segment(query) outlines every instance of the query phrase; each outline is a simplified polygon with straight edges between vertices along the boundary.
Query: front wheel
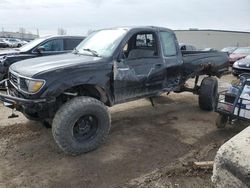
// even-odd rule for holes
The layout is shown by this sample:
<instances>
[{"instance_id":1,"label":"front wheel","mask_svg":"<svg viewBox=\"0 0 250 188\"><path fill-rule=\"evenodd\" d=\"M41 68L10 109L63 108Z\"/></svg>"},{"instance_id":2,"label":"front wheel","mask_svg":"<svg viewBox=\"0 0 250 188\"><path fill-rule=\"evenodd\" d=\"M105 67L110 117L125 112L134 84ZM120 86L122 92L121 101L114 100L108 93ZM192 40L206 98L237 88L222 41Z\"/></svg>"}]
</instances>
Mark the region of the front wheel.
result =
<instances>
[{"instance_id":1,"label":"front wheel","mask_svg":"<svg viewBox=\"0 0 250 188\"><path fill-rule=\"evenodd\" d=\"M232 76L239 77L239 74L233 72L232 74L234 75Z\"/></svg>"},{"instance_id":2,"label":"front wheel","mask_svg":"<svg viewBox=\"0 0 250 188\"><path fill-rule=\"evenodd\" d=\"M214 110L216 101L216 99L218 91L218 82L216 78L211 77L207 77L202 80L199 91L199 105L201 109L206 111L210 111Z\"/></svg>"},{"instance_id":3,"label":"front wheel","mask_svg":"<svg viewBox=\"0 0 250 188\"><path fill-rule=\"evenodd\" d=\"M52 128L52 132L55 140L58 145L64 152L68 154L75 155L88 152L95 149L101 145L104 141L108 135L110 128L110 116L107 107L101 102L93 98L89 97L77 97L72 99L63 105L57 112L53 121Z\"/></svg>"}]
</instances>

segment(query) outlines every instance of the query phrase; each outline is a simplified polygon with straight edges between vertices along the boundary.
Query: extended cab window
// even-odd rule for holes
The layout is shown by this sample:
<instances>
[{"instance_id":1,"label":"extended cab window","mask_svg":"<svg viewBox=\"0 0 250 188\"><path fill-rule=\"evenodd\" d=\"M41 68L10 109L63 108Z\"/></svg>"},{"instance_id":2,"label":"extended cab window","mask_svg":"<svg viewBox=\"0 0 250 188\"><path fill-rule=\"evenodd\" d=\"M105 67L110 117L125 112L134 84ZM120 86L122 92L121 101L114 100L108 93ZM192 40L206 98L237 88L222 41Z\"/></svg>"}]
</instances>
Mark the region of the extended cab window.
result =
<instances>
[{"instance_id":1,"label":"extended cab window","mask_svg":"<svg viewBox=\"0 0 250 188\"><path fill-rule=\"evenodd\" d=\"M172 56L177 54L176 45L174 34L173 36L171 33L167 32L160 32L160 38L162 42L162 45L164 56Z\"/></svg>"},{"instance_id":2,"label":"extended cab window","mask_svg":"<svg viewBox=\"0 0 250 188\"><path fill-rule=\"evenodd\" d=\"M61 39L53 39L55 40L51 40L47 42L42 45L44 47L44 51L47 52L59 51L63 51L63 40Z\"/></svg>"},{"instance_id":3,"label":"extended cab window","mask_svg":"<svg viewBox=\"0 0 250 188\"><path fill-rule=\"evenodd\" d=\"M123 52L125 56L125 58L130 59L145 58L152 57L156 57L158 54L157 46L155 41L155 35L152 33L138 33L134 35L133 35L126 44L123 49Z\"/></svg>"},{"instance_id":4,"label":"extended cab window","mask_svg":"<svg viewBox=\"0 0 250 188\"><path fill-rule=\"evenodd\" d=\"M72 39L74 38L70 39L71 38L67 39L64 39L64 50L68 50L66 51L71 50L73 50L77 45L78 47L78 44L83 40L81 39Z\"/></svg>"}]
</instances>

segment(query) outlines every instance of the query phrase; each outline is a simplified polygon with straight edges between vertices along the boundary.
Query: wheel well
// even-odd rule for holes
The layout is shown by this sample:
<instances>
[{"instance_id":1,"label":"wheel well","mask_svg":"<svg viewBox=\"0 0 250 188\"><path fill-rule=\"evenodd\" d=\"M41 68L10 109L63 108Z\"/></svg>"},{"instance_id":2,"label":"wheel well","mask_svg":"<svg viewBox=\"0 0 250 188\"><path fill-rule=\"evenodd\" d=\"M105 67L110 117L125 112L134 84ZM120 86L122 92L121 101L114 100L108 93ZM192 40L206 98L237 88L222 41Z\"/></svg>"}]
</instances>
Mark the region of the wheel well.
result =
<instances>
[{"instance_id":1,"label":"wheel well","mask_svg":"<svg viewBox=\"0 0 250 188\"><path fill-rule=\"evenodd\" d=\"M96 99L101 101L102 102L106 105L110 106L110 102L107 94L104 89L96 85L79 85L72 87L63 91L63 92L56 98L62 100L63 103L72 98L76 96L87 96L92 97Z\"/></svg>"}]
</instances>

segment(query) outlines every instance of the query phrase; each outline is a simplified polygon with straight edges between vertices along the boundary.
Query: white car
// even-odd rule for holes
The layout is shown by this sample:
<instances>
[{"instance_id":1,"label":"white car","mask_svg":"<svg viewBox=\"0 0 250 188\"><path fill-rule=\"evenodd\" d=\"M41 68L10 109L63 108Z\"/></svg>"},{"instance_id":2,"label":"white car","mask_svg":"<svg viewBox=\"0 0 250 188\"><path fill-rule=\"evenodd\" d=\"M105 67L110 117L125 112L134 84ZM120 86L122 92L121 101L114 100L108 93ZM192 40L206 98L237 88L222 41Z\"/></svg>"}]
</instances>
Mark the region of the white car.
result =
<instances>
[{"instance_id":1,"label":"white car","mask_svg":"<svg viewBox=\"0 0 250 188\"><path fill-rule=\"evenodd\" d=\"M27 44L27 42L25 41L19 40L21 39L11 38L5 38L4 40L9 46L10 47L16 48L19 47L24 46L22 45Z\"/></svg>"}]
</instances>

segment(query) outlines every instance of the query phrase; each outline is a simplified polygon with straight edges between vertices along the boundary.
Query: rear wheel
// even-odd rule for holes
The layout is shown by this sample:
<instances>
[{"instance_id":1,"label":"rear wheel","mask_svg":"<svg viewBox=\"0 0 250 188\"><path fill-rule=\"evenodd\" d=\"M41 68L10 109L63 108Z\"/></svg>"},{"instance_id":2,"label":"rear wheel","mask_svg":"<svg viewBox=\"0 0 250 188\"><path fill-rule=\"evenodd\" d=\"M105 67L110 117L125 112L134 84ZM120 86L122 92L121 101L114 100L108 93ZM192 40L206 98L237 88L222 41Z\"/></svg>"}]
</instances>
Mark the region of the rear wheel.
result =
<instances>
[{"instance_id":1,"label":"rear wheel","mask_svg":"<svg viewBox=\"0 0 250 188\"><path fill-rule=\"evenodd\" d=\"M228 116L220 114L219 114L216 119L216 126L219 130L220 129L226 128L225 127L228 120Z\"/></svg>"},{"instance_id":2,"label":"rear wheel","mask_svg":"<svg viewBox=\"0 0 250 188\"><path fill-rule=\"evenodd\" d=\"M57 112L53 121L52 128L52 132L55 140L59 147L66 153L73 155L77 155L83 153L88 152L95 149L101 145L104 141L108 135L110 127L110 118L108 110L106 106L101 102L93 98L89 97L77 97L72 99L63 105Z\"/></svg>"},{"instance_id":3,"label":"rear wheel","mask_svg":"<svg viewBox=\"0 0 250 188\"><path fill-rule=\"evenodd\" d=\"M202 80L199 91L199 107L203 110L210 111L214 110L215 106L216 98L218 91L218 82L216 78L211 77L207 77Z\"/></svg>"},{"instance_id":4,"label":"rear wheel","mask_svg":"<svg viewBox=\"0 0 250 188\"><path fill-rule=\"evenodd\" d=\"M48 129L52 127L52 122L47 120L43 120L42 123L44 127L48 128Z\"/></svg>"}]
</instances>

